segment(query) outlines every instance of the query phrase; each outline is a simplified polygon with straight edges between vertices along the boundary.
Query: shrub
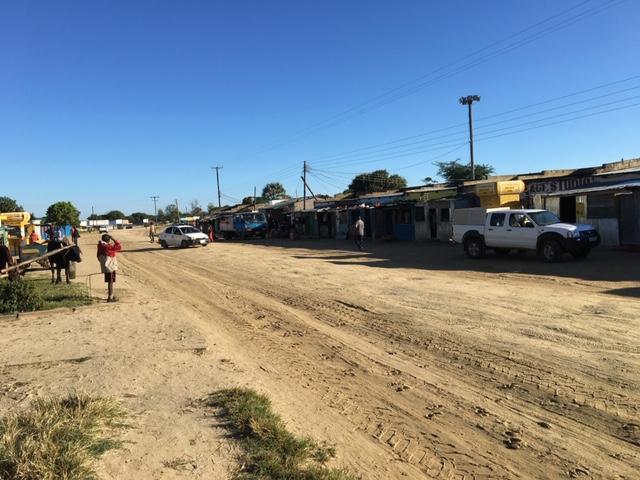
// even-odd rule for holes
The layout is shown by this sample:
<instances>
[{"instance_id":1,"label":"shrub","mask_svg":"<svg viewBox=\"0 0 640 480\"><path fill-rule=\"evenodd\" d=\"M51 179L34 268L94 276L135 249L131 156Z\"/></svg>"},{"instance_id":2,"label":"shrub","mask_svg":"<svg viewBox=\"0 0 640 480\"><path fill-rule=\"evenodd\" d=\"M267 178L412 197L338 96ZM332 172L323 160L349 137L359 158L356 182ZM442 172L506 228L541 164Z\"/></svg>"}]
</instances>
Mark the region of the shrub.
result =
<instances>
[{"instance_id":1,"label":"shrub","mask_svg":"<svg viewBox=\"0 0 640 480\"><path fill-rule=\"evenodd\" d=\"M120 442L112 438L111 434L116 430L125 426L120 419L124 417L123 409L114 400L73 394L66 397L36 400L30 408L7 415L0 419L0 480L92 480L97 478L94 468L94 460L108 450L120 447Z\"/></svg>"},{"instance_id":2,"label":"shrub","mask_svg":"<svg viewBox=\"0 0 640 480\"><path fill-rule=\"evenodd\" d=\"M39 310L43 304L43 299L32 283L19 279L12 281L4 279L0 281L0 313L10 313Z\"/></svg>"}]
</instances>

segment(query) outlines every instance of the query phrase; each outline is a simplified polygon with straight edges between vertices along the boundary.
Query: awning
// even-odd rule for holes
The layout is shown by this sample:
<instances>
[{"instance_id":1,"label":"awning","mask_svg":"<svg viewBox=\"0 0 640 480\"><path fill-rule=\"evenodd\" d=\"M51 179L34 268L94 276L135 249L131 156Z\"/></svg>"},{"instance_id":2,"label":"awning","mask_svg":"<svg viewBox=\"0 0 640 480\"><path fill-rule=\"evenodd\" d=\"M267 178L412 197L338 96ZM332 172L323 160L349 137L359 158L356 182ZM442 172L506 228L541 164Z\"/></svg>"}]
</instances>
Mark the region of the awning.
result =
<instances>
[{"instance_id":1,"label":"awning","mask_svg":"<svg viewBox=\"0 0 640 480\"><path fill-rule=\"evenodd\" d=\"M612 190L619 190L629 188L640 188L640 180L636 181L632 181L616 184L606 185L576 189L572 190L560 191L552 193L546 194L540 194L543 196L564 196L581 194L585 193L600 192Z\"/></svg>"}]
</instances>

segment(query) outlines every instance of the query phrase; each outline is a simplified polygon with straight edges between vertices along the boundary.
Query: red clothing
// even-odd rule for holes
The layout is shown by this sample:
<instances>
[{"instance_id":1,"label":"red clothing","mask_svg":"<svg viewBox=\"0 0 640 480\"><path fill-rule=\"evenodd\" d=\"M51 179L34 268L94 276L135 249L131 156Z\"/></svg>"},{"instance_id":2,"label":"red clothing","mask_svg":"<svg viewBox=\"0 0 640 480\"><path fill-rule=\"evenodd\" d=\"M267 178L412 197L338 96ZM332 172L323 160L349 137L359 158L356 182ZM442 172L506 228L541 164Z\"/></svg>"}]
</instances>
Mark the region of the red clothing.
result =
<instances>
[{"instance_id":1,"label":"red clothing","mask_svg":"<svg viewBox=\"0 0 640 480\"><path fill-rule=\"evenodd\" d=\"M104 242L100 241L98 244L97 255L98 257L102 256L115 257L117 252L121 251L121 245L118 241L114 241L114 244Z\"/></svg>"}]
</instances>

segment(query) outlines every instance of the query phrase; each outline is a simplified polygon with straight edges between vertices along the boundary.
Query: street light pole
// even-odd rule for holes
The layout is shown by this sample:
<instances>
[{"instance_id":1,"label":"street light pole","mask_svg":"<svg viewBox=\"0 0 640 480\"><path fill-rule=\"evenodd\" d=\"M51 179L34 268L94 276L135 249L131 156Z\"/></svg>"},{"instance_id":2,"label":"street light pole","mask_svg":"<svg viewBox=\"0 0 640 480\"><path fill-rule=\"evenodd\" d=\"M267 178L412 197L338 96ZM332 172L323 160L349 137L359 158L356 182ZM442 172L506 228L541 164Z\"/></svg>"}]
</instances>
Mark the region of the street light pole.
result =
<instances>
[{"instance_id":1,"label":"street light pole","mask_svg":"<svg viewBox=\"0 0 640 480\"><path fill-rule=\"evenodd\" d=\"M461 97L459 100L460 104L468 106L469 135L470 155L471 177L472 180L475 180L475 165L474 160L473 137L473 126L472 107L472 103L475 102L480 101L480 96L476 95L470 95L465 97Z\"/></svg>"}]
</instances>

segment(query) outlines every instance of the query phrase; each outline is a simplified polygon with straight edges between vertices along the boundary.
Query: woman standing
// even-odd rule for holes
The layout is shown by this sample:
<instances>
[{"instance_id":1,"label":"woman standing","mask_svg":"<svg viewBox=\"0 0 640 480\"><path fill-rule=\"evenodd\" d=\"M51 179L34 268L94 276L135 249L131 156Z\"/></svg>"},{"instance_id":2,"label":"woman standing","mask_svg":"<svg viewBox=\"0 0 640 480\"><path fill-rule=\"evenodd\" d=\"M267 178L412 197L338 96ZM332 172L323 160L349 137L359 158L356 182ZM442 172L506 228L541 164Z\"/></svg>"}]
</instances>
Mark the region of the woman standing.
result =
<instances>
[{"instance_id":1,"label":"woman standing","mask_svg":"<svg viewBox=\"0 0 640 480\"><path fill-rule=\"evenodd\" d=\"M107 234L103 234L97 248L97 257L101 266L101 270L104 275L105 283L108 283L108 295L107 302L115 302L116 300L113 294L113 285L116 281L117 261L116 256L117 252L121 251L121 244L115 239Z\"/></svg>"}]
</instances>

